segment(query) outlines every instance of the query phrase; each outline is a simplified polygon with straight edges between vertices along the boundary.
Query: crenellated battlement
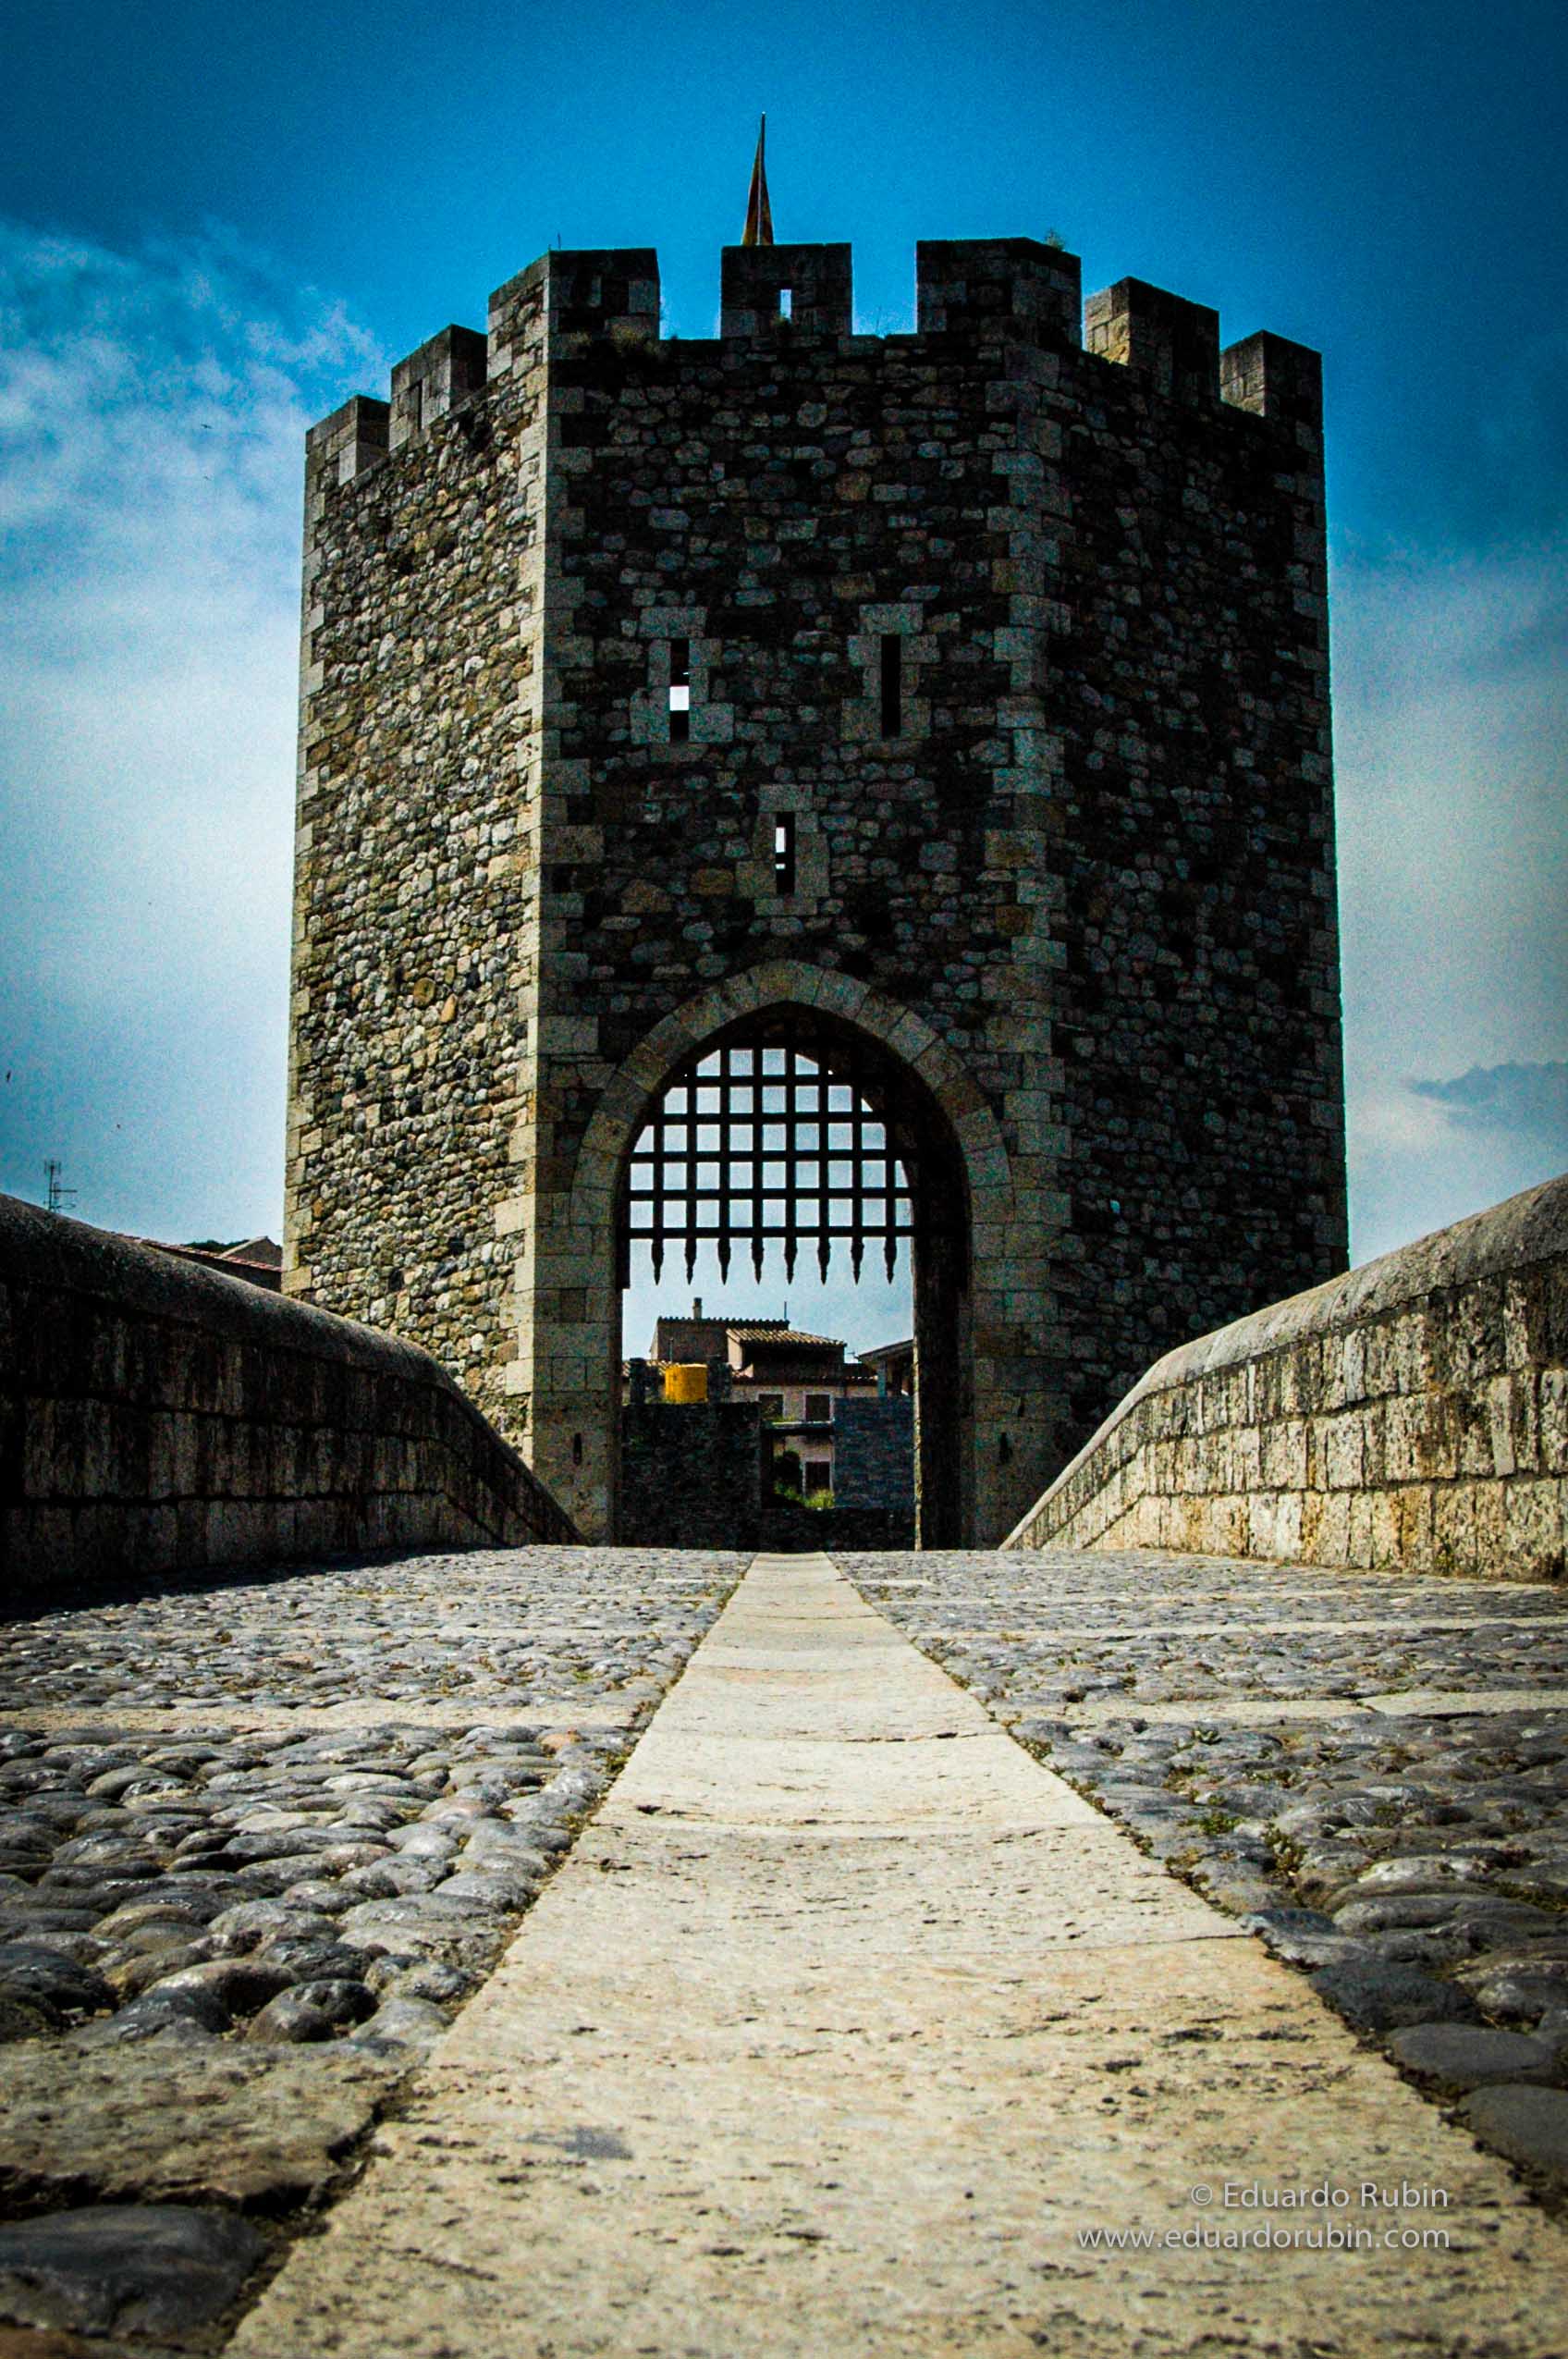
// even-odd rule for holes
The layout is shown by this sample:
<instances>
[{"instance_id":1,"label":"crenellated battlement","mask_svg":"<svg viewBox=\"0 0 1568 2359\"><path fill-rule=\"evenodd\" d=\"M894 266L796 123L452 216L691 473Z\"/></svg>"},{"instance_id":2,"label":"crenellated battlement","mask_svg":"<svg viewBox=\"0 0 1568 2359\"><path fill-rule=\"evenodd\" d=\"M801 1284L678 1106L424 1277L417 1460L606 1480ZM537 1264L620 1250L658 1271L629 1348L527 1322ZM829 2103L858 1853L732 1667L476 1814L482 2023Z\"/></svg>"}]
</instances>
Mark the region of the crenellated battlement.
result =
<instances>
[{"instance_id":1,"label":"crenellated battlement","mask_svg":"<svg viewBox=\"0 0 1568 2359\"><path fill-rule=\"evenodd\" d=\"M389 428L389 448L397 449L486 384L488 365L488 338L476 331L451 325L393 367Z\"/></svg>"},{"instance_id":2,"label":"crenellated battlement","mask_svg":"<svg viewBox=\"0 0 1568 2359\"><path fill-rule=\"evenodd\" d=\"M847 336L852 332L851 250L848 244L796 244L762 247L725 247L721 259L721 339L751 338L783 329L797 333Z\"/></svg>"},{"instance_id":3,"label":"crenellated battlement","mask_svg":"<svg viewBox=\"0 0 1568 2359\"><path fill-rule=\"evenodd\" d=\"M1144 371L1155 390L1166 398L1199 407L1220 398L1219 316L1214 311L1132 277L1090 297L1084 312L1084 343L1093 355Z\"/></svg>"},{"instance_id":4,"label":"crenellated battlement","mask_svg":"<svg viewBox=\"0 0 1568 2359\"><path fill-rule=\"evenodd\" d=\"M1314 350L1262 330L1222 350L1216 311L1133 277L1083 299L1080 258L1057 245L1027 239L921 240L916 248L916 337L960 349L989 339L1074 350L1139 374L1156 398L1194 410L1223 407L1294 425L1309 446L1321 429L1321 361ZM624 350L660 343L660 277L655 249L549 251L490 296L487 332L450 326L393 367L390 402L358 396L311 431L312 467L346 481L420 439L433 424L504 376L531 350L557 356L607 338ZM852 337L852 250L847 242L722 249L719 344ZM907 346L911 338L856 338Z\"/></svg>"},{"instance_id":5,"label":"crenellated battlement","mask_svg":"<svg viewBox=\"0 0 1568 2359\"><path fill-rule=\"evenodd\" d=\"M1079 258L1064 250L1027 240L920 241L916 249L917 330L922 335L1014 333L1032 340L1054 337L1075 347L1081 342L1081 265Z\"/></svg>"},{"instance_id":6,"label":"crenellated battlement","mask_svg":"<svg viewBox=\"0 0 1568 2359\"><path fill-rule=\"evenodd\" d=\"M660 305L660 276L656 252L654 249L555 250L544 255L491 296L488 312L492 353L513 338L520 322L536 320L539 331L552 339L611 336L624 341L645 342L657 340Z\"/></svg>"},{"instance_id":7,"label":"crenellated battlement","mask_svg":"<svg viewBox=\"0 0 1568 2359\"><path fill-rule=\"evenodd\" d=\"M1321 432L1323 412L1321 356L1317 350L1262 330L1227 349L1220 357L1222 399L1229 405L1317 434Z\"/></svg>"},{"instance_id":8,"label":"crenellated battlement","mask_svg":"<svg viewBox=\"0 0 1568 2359\"><path fill-rule=\"evenodd\" d=\"M307 470L312 484L332 479L348 482L387 455L389 444L390 404L372 397L356 395L307 431Z\"/></svg>"}]
</instances>

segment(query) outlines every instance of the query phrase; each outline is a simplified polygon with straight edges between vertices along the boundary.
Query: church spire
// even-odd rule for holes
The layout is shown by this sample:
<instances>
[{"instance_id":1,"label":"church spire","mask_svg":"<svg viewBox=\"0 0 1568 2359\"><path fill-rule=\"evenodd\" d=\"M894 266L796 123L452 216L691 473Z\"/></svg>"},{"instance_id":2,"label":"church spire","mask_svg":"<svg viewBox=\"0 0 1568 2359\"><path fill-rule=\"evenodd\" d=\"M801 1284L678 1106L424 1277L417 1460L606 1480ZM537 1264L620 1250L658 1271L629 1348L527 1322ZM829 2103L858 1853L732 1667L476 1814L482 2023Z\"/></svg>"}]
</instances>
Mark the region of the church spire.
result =
<instances>
[{"instance_id":1,"label":"church spire","mask_svg":"<svg viewBox=\"0 0 1568 2359\"><path fill-rule=\"evenodd\" d=\"M749 194L745 227L741 242L743 247L770 246L774 243L772 218L766 181L765 154L766 133L766 113L760 117L759 133Z\"/></svg>"}]
</instances>

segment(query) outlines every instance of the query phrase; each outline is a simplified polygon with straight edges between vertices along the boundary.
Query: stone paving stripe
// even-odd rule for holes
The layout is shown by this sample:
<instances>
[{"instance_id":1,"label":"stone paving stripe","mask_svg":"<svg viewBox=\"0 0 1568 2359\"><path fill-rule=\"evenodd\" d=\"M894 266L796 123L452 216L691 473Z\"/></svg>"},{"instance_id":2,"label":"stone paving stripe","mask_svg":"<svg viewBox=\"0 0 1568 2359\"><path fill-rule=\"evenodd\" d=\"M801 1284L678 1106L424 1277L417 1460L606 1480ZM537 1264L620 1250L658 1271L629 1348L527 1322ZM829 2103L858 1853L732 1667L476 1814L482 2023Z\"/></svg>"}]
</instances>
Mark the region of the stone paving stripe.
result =
<instances>
[{"instance_id":1,"label":"stone paving stripe","mask_svg":"<svg viewBox=\"0 0 1568 2359\"><path fill-rule=\"evenodd\" d=\"M391 1699L318 1706L212 1703L199 1699L168 1707L123 1707L112 1702L0 1711L0 1732L15 1728L50 1734L91 1729L97 1722L135 1732L156 1733L196 1726L249 1731L375 1727L386 1725L466 1730L536 1722L543 1728L612 1731L631 1727L649 1698L629 1706L575 1705L568 1698L534 1698L523 1689L502 1702L434 1705Z\"/></svg>"},{"instance_id":2,"label":"stone paving stripe","mask_svg":"<svg viewBox=\"0 0 1568 2359\"><path fill-rule=\"evenodd\" d=\"M1415 1689L1342 1697L1206 1697L1152 1702L1131 1697L1065 1702L1057 1698L997 1706L997 1716L1011 1726L1033 1717L1084 1726L1135 1720L1153 1725L1192 1722L1262 1726L1287 1721L1323 1721L1354 1716L1431 1717L1568 1710L1568 1689L1561 1688L1473 1690Z\"/></svg>"},{"instance_id":3,"label":"stone paving stripe","mask_svg":"<svg viewBox=\"0 0 1568 2359\"><path fill-rule=\"evenodd\" d=\"M368 2170L267 2288L229 2344L234 2359L329 2351L343 2359L1141 2359L1311 2350L1316 2358L1548 2358L1562 2347L1543 2298L1568 2261L1565 2232L1238 1926L1153 1863L868 1607L824 1558L757 1558L489 1983L432 2052L403 2108L376 2132ZM1317 2247L1214 2250L1201 2240L1264 2229L1317 2230ZM1158 2240L1151 2249L1090 2249L1082 2235L1133 2230ZM1279 2207L1281 2192L1347 2191L1331 2211ZM1354 2252L1322 2249L1325 2218L1368 2239ZM1400 2243L1437 2225L1442 2250ZM1263 2204L1227 2203L1226 2188L1265 2192Z\"/></svg>"},{"instance_id":4,"label":"stone paving stripe","mask_svg":"<svg viewBox=\"0 0 1568 2359\"><path fill-rule=\"evenodd\" d=\"M1484 1690L1411 1689L1369 1695L1363 1699L1370 1712L1391 1716L1455 1716L1482 1714L1568 1709L1568 1688L1560 1685L1550 1688L1488 1689Z\"/></svg>"},{"instance_id":5,"label":"stone paving stripe","mask_svg":"<svg viewBox=\"0 0 1568 2359\"><path fill-rule=\"evenodd\" d=\"M1313 1722L1354 1716L1371 1717L1366 1704L1357 1698L1280 1698L1244 1696L1234 1698L1202 1697L1189 1700L1147 1702L1130 1697L1066 1703L1058 1698L1010 1702L991 1707L1007 1726L1035 1718L1084 1727L1134 1721L1150 1725L1198 1723L1262 1726L1287 1721Z\"/></svg>"},{"instance_id":6,"label":"stone paving stripe","mask_svg":"<svg viewBox=\"0 0 1568 2359\"><path fill-rule=\"evenodd\" d=\"M1540 1630L1542 1617L1477 1612L1465 1617L1439 1618L1425 1616L1390 1619L1344 1619L1325 1616L1305 1619L1251 1615L1243 1621L1205 1619L1195 1622L1152 1620L1135 1626L1098 1622L1087 1609L1064 1612L1059 1622L1035 1608L1025 1642L1031 1647L1055 1645L1063 1635L1103 1642L1145 1642L1167 1636L1183 1642L1235 1639L1240 1628L1249 1635L1289 1636L1388 1634L1406 1639L1435 1634L1473 1632L1481 1622L1489 1629L1503 1628ZM944 1624L909 1627L906 1632L917 1645L931 1641L996 1643L1000 1634L995 1622L968 1628ZM891 1589L900 1584L876 1582L876 1589Z\"/></svg>"}]
</instances>

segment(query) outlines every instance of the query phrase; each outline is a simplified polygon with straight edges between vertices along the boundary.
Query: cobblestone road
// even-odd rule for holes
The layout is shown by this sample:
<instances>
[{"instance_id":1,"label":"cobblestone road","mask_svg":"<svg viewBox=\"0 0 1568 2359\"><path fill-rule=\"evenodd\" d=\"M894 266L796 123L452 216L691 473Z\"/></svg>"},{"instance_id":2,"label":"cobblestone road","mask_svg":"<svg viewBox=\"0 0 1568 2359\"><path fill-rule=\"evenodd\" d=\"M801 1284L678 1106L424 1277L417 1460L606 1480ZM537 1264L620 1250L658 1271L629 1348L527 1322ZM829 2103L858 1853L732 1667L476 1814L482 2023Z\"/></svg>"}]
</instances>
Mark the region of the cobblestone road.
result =
<instances>
[{"instance_id":1,"label":"cobblestone road","mask_svg":"<svg viewBox=\"0 0 1568 2359\"><path fill-rule=\"evenodd\" d=\"M479 1982L744 1568L743 1555L537 1548L285 1574L45 1613L0 1630L0 2317L128 2340L138 2353L203 2340L265 2252L253 2219L318 2203L406 2071Z\"/></svg>"},{"instance_id":2,"label":"cobblestone road","mask_svg":"<svg viewBox=\"0 0 1568 2359\"><path fill-rule=\"evenodd\" d=\"M1568 2175L1568 1593L1558 1588L1350 1574L1138 1552L1039 1552L842 1555L839 1564L894 1623L975 1693L1041 1758L1118 1819L1149 1850L1255 1929L1435 2095L1464 2103L1472 2128L1551 2185Z\"/></svg>"},{"instance_id":3,"label":"cobblestone road","mask_svg":"<svg viewBox=\"0 0 1568 2359\"><path fill-rule=\"evenodd\" d=\"M239 2286L257 2283L274 2240L330 2194L425 2047L479 1982L745 1567L741 1554L538 1549L287 1574L46 1613L0 1630L0 2316L52 2330L49 2356L141 2354L217 2346ZM1347 1576L1193 1558L1050 1553L841 1557L867 1597L1152 1852L1243 1917L1437 2097L1548 2187L1568 2158L1568 1594L1543 1588Z\"/></svg>"}]
</instances>

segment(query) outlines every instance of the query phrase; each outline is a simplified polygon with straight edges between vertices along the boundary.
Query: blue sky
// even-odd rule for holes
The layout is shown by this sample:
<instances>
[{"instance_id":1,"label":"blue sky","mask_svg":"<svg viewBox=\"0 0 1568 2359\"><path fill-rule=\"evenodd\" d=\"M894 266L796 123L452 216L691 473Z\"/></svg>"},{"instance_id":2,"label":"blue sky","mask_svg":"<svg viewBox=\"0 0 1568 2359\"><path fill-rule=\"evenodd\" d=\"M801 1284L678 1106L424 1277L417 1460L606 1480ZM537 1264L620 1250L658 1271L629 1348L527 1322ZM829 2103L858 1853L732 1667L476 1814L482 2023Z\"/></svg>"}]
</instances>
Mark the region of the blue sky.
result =
<instances>
[{"instance_id":1,"label":"blue sky","mask_svg":"<svg viewBox=\"0 0 1568 2359\"><path fill-rule=\"evenodd\" d=\"M0 1003L0 1188L37 1197L46 1154L63 1155L84 1218L148 1234L233 1235L279 1224L300 437L306 424L450 319L483 326L486 292L548 245L656 244L672 330L713 331L719 245L739 236L756 114L766 105L778 234L852 240L862 325L909 326L916 237L1058 233L1084 255L1087 289L1136 274L1219 308L1226 340L1265 325L1326 351L1354 1254L1359 1259L1568 1166L1568 329L1563 323L1565 18L1559 6L1191 5L657 6L304 6L168 0L156 12L44 1L12 24L0 125L0 865L7 880ZM796 1314L846 1323L845 1303L790 1295ZM882 1333L899 1305L881 1300L853 1322Z\"/></svg>"}]
</instances>

